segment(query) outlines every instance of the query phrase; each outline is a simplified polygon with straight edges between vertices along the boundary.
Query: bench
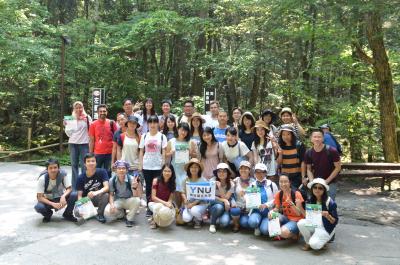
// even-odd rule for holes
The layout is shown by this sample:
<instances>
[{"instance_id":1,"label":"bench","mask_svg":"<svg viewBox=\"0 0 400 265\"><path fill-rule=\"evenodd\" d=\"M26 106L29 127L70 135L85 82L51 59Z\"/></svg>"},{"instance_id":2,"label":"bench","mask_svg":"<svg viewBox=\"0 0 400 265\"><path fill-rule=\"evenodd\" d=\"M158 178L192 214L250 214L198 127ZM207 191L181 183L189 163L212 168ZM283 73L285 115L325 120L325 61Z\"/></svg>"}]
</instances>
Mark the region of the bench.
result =
<instances>
[{"instance_id":1,"label":"bench","mask_svg":"<svg viewBox=\"0 0 400 265\"><path fill-rule=\"evenodd\" d=\"M391 180L394 178L400 178L400 163L342 163L342 170L339 175L339 177L381 177L381 191L384 191L384 187L386 182L388 185L390 191L391 189Z\"/></svg>"}]
</instances>

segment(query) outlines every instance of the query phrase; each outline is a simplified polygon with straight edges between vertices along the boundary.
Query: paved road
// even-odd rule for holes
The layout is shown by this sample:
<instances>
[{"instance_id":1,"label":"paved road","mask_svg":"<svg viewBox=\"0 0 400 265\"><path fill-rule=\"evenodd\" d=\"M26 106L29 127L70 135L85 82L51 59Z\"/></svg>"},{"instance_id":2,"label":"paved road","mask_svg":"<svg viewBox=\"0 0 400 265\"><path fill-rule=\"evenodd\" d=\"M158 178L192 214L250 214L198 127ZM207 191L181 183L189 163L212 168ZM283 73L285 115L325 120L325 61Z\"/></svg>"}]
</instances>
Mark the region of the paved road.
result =
<instances>
[{"instance_id":1,"label":"paved road","mask_svg":"<svg viewBox=\"0 0 400 265\"><path fill-rule=\"evenodd\" d=\"M56 216L51 223L43 224L39 215L34 212L36 180L42 167L9 163L0 164L0 184L2 188L0 195L0 264L144 264L172 265L186 264L227 264L231 265L242 264L250 265L257 264L315 264L319 263L330 264L400 264L400 229L371 224L365 225L339 224L336 240L327 250L318 252L303 252L298 244L285 241L273 242L263 238L253 236L251 232L232 233L228 231L219 231L215 234L210 234L205 226L202 230L173 226L169 229L161 230L150 230L146 223L143 209L133 228L126 228L123 223L102 224L92 220L80 226L67 222Z\"/></svg>"}]
</instances>

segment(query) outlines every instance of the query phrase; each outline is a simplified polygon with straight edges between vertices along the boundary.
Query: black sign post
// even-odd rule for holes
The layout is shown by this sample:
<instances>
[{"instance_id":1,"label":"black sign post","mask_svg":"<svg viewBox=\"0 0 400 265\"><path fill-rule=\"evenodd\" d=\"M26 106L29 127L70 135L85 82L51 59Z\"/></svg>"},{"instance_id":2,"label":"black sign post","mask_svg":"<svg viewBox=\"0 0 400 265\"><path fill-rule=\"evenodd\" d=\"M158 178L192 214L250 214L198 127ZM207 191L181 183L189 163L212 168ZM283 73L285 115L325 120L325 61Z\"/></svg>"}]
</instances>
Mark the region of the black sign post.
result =
<instances>
[{"instance_id":1,"label":"black sign post","mask_svg":"<svg viewBox=\"0 0 400 265\"><path fill-rule=\"evenodd\" d=\"M204 112L209 115L210 113L209 114L210 103L215 100L216 100L216 89L214 88L205 88L203 89L204 93Z\"/></svg>"},{"instance_id":2,"label":"black sign post","mask_svg":"<svg viewBox=\"0 0 400 265\"><path fill-rule=\"evenodd\" d=\"M92 112L93 120L97 120L98 118L97 107L102 104L105 104L105 89L103 88L93 88L92 91Z\"/></svg>"}]
</instances>

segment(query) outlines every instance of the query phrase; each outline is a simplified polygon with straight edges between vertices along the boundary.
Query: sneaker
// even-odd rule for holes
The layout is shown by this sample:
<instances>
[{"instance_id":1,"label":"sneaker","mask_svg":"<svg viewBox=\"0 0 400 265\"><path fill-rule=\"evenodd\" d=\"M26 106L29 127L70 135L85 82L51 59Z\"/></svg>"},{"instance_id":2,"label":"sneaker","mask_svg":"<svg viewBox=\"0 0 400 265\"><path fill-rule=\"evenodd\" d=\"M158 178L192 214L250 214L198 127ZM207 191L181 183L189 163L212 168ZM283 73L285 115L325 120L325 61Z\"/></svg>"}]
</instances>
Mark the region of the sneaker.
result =
<instances>
[{"instance_id":1,"label":"sneaker","mask_svg":"<svg viewBox=\"0 0 400 265\"><path fill-rule=\"evenodd\" d=\"M126 222L126 227L132 227L134 223L135 222L131 221L126 220L125 224Z\"/></svg>"},{"instance_id":2,"label":"sneaker","mask_svg":"<svg viewBox=\"0 0 400 265\"><path fill-rule=\"evenodd\" d=\"M215 225L210 225L209 230L210 233L216 233L216 229Z\"/></svg>"},{"instance_id":3,"label":"sneaker","mask_svg":"<svg viewBox=\"0 0 400 265\"><path fill-rule=\"evenodd\" d=\"M260 236L261 234L261 232L259 228L256 228L254 231L254 235L256 236Z\"/></svg>"},{"instance_id":4,"label":"sneaker","mask_svg":"<svg viewBox=\"0 0 400 265\"><path fill-rule=\"evenodd\" d=\"M147 209L146 212L146 217L151 217L153 214L151 210L149 209Z\"/></svg>"},{"instance_id":5,"label":"sneaker","mask_svg":"<svg viewBox=\"0 0 400 265\"><path fill-rule=\"evenodd\" d=\"M47 217L43 217L42 221L43 223L47 223L51 221L51 216L45 216Z\"/></svg>"},{"instance_id":6,"label":"sneaker","mask_svg":"<svg viewBox=\"0 0 400 265\"><path fill-rule=\"evenodd\" d=\"M141 198L140 203L142 207L146 207L147 205L147 204L146 200L142 199Z\"/></svg>"},{"instance_id":7,"label":"sneaker","mask_svg":"<svg viewBox=\"0 0 400 265\"><path fill-rule=\"evenodd\" d=\"M74 222L74 223L78 222L77 218L76 218L72 215L63 215L63 218L67 220L68 221Z\"/></svg>"},{"instance_id":8,"label":"sneaker","mask_svg":"<svg viewBox=\"0 0 400 265\"><path fill-rule=\"evenodd\" d=\"M156 229L157 227L157 225L153 220L150 224L150 228L152 229Z\"/></svg>"},{"instance_id":9,"label":"sneaker","mask_svg":"<svg viewBox=\"0 0 400 265\"><path fill-rule=\"evenodd\" d=\"M195 221L194 225L194 229L200 229L201 227L201 222L197 221Z\"/></svg>"},{"instance_id":10,"label":"sneaker","mask_svg":"<svg viewBox=\"0 0 400 265\"><path fill-rule=\"evenodd\" d=\"M106 220L104 216L102 215L97 215L96 218L100 223L106 223Z\"/></svg>"}]
</instances>

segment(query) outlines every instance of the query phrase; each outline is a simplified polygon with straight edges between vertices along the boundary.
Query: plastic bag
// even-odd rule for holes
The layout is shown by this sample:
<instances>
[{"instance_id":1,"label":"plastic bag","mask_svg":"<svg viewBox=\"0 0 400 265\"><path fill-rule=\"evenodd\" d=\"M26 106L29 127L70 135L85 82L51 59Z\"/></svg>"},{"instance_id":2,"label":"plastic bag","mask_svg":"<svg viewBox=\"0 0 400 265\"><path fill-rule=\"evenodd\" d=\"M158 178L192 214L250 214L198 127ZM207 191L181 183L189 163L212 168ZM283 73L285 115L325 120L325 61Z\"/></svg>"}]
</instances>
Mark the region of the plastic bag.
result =
<instances>
[{"instance_id":1,"label":"plastic bag","mask_svg":"<svg viewBox=\"0 0 400 265\"><path fill-rule=\"evenodd\" d=\"M274 237L282 235L281 234L281 228L279 218L279 214L277 213L272 213L272 218L268 223L268 232L270 237Z\"/></svg>"},{"instance_id":2,"label":"plastic bag","mask_svg":"<svg viewBox=\"0 0 400 265\"><path fill-rule=\"evenodd\" d=\"M89 197L85 197L75 202L74 210L73 213L76 218L82 218L86 220L91 218L97 215L97 211Z\"/></svg>"}]
</instances>

